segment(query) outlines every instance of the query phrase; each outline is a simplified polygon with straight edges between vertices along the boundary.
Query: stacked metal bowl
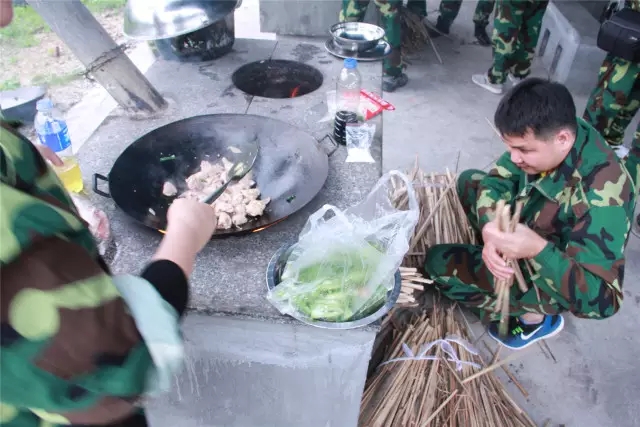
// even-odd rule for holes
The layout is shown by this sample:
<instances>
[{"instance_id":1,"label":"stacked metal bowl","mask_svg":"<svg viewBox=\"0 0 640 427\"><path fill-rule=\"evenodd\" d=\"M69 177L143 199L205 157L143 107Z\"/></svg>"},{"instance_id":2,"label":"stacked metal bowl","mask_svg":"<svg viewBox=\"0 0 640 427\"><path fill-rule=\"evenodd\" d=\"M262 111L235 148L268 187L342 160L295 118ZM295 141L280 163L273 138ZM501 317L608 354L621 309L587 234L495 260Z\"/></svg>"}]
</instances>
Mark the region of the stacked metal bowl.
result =
<instances>
[{"instance_id":1,"label":"stacked metal bowl","mask_svg":"<svg viewBox=\"0 0 640 427\"><path fill-rule=\"evenodd\" d=\"M368 51L375 48L384 37L385 33L384 29L372 24L357 22L344 22L333 25L330 29L330 33L333 39L335 46L346 52L357 53Z\"/></svg>"}]
</instances>

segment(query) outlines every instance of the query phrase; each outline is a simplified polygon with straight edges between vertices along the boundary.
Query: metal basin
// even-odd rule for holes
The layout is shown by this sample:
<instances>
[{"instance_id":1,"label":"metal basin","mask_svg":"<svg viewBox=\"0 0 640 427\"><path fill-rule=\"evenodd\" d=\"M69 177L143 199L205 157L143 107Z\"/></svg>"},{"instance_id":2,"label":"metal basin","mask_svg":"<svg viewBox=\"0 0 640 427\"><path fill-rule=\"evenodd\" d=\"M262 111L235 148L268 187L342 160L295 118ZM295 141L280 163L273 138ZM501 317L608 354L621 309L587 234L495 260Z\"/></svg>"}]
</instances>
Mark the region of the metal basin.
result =
<instances>
[{"instance_id":1,"label":"metal basin","mask_svg":"<svg viewBox=\"0 0 640 427\"><path fill-rule=\"evenodd\" d=\"M378 320L392 309L398 299L401 289L401 276L398 270L395 275L393 288L387 294L387 300L379 309L365 317L353 321L345 322L329 322L313 320L297 312L290 314L294 318L308 325L328 329L353 329L370 325ZM270 290L280 283L280 279L288 259L294 245L284 245L274 254L269 263L266 274L266 278L267 288Z\"/></svg>"},{"instance_id":2,"label":"metal basin","mask_svg":"<svg viewBox=\"0 0 640 427\"><path fill-rule=\"evenodd\" d=\"M354 52L362 52L370 50L376 47L378 43L385 35L384 29L372 24L356 22L346 22L336 24L331 27L330 32L336 46L345 51Z\"/></svg>"},{"instance_id":3,"label":"metal basin","mask_svg":"<svg viewBox=\"0 0 640 427\"><path fill-rule=\"evenodd\" d=\"M45 96L47 89L43 86L33 86L29 87L22 87L14 90L4 91L0 92L0 117L9 122L28 123L33 123L36 113L36 103Z\"/></svg>"},{"instance_id":4,"label":"metal basin","mask_svg":"<svg viewBox=\"0 0 640 427\"><path fill-rule=\"evenodd\" d=\"M175 37L195 31L213 24L223 19L242 3L237 0L128 0L124 14L124 32L128 37L138 40L156 40Z\"/></svg>"}]
</instances>

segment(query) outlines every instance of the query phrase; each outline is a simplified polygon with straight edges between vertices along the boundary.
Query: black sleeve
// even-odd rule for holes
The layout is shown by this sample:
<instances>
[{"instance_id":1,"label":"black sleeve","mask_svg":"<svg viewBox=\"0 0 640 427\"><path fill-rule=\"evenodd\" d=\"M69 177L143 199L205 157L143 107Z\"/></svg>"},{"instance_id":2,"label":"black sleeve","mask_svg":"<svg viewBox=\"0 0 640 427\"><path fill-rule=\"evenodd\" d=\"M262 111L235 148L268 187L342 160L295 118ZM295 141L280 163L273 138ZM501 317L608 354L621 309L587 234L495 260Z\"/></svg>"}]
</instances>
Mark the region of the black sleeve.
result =
<instances>
[{"instance_id":1,"label":"black sleeve","mask_svg":"<svg viewBox=\"0 0 640 427\"><path fill-rule=\"evenodd\" d=\"M179 266L173 262L168 260L157 260L148 265L141 274L141 277L148 281L168 303L172 305L181 318L186 310L189 295L189 287L187 277Z\"/></svg>"}]
</instances>

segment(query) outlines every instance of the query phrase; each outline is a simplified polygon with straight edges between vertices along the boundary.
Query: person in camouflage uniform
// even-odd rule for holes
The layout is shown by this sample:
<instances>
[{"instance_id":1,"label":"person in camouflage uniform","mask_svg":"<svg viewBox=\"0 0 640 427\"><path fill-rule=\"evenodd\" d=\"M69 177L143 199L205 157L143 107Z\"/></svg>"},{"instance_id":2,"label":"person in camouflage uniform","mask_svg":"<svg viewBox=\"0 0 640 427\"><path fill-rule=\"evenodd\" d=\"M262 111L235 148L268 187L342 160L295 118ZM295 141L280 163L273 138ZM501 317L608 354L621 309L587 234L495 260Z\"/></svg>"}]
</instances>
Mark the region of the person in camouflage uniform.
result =
<instances>
[{"instance_id":1,"label":"person in camouflage uniform","mask_svg":"<svg viewBox=\"0 0 640 427\"><path fill-rule=\"evenodd\" d=\"M491 321L489 332L492 337L511 349L519 349L556 334L562 329L564 322L559 313L568 311L580 318L601 319L614 315L620 308L623 299L624 251L630 229L636 195L635 185L621 162L594 128L576 116L575 104L567 88L562 85L530 77L512 89L501 101L496 111L494 121L508 148L489 173L476 170L464 171L458 178L457 191L471 225L482 237L482 245L447 244L434 246L426 255L424 268L442 294L471 308L484 320ZM504 339L499 336L495 322L501 318L495 311L494 277L507 278L514 272L504 262L501 256L518 261L529 289L524 293L515 283L510 290L510 332ZM493 212L500 199L512 207L519 201L524 202L521 221L513 233L499 232Z\"/></svg>"},{"instance_id":2,"label":"person in camouflage uniform","mask_svg":"<svg viewBox=\"0 0 640 427\"><path fill-rule=\"evenodd\" d=\"M387 92L392 92L408 83L408 77L403 71L403 66L401 53L402 41L400 16L399 9L402 5L402 0L373 0L381 13L382 25L385 31L385 37L392 49L391 54L383 60L384 75L383 76L383 90ZM367 8L369 4L369 0L343 0L343 5L339 17L339 22L363 22Z\"/></svg>"},{"instance_id":3,"label":"person in camouflage uniform","mask_svg":"<svg viewBox=\"0 0 640 427\"><path fill-rule=\"evenodd\" d=\"M493 64L487 73L472 75L472 81L478 85L493 93L502 94L504 84L508 78L514 83L526 78L529 74L540 32L543 17L548 4L548 0L501 0L496 5L496 15L494 20L493 41Z\"/></svg>"},{"instance_id":4,"label":"person in camouflage uniform","mask_svg":"<svg viewBox=\"0 0 640 427\"><path fill-rule=\"evenodd\" d=\"M449 34L451 26L458 14L462 4L462 0L441 0L439 7L439 15L434 28L428 28L430 37L435 38L440 36ZM487 46L491 44L491 40L487 34L486 29L488 25L490 16L494 8L495 0L480 0L477 5L474 14L473 20L475 27L474 34L480 44ZM422 18L427 18L426 2L423 0L408 0L407 7Z\"/></svg>"},{"instance_id":5,"label":"person in camouflage uniform","mask_svg":"<svg viewBox=\"0 0 640 427\"><path fill-rule=\"evenodd\" d=\"M583 118L597 129L614 150L622 147L625 131L628 126L640 108L640 64L607 54L600 68L597 83L590 96L583 114ZM640 150L640 124L635 132L632 145L636 150ZM640 0L626 1L626 6L640 12ZM630 172L635 169L632 166Z\"/></svg>"},{"instance_id":6,"label":"person in camouflage uniform","mask_svg":"<svg viewBox=\"0 0 640 427\"><path fill-rule=\"evenodd\" d=\"M146 417L138 402L147 393L159 390L158 385L169 381L175 370L166 370L162 359L181 359L181 347L159 339L160 335L172 335L179 342L177 318L185 312L188 298L188 278L193 268L195 257L215 228L215 212L207 205L185 199L174 202L169 210L167 231L152 261L138 277L126 275L111 276L109 269L99 254L94 238L54 171L48 165L45 158L58 167L63 163L50 149L35 146L0 120L0 295L0 427L37 427L76 426L147 427ZM11 0L0 0L0 25L8 25L12 18ZM162 331L153 330L155 337L148 333L154 322L163 326ZM143 300L132 298L132 289L138 295L145 295ZM179 351L177 356L167 353L169 349Z\"/></svg>"},{"instance_id":7,"label":"person in camouflage uniform","mask_svg":"<svg viewBox=\"0 0 640 427\"><path fill-rule=\"evenodd\" d=\"M0 280L0 324L1 328L0 389L0 427L53 427L57 425L139 427L147 426L145 415L134 403L150 390L150 378L155 375L158 365L143 331L137 327L136 302L122 297L119 285L126 276L112 276L99 254L93 237L55 173L47 164L35 146L0 121ZM206 234L214 228L201 231L202 224L215 224L215 212L207 205L177 201L169 210L167 232L154 258L137 280L138 291L157 297L160 316L153 314L155 320L166 315L173 321L185 312L188 296L188 278L197 253L207 242ZM49 150L40 148L47 158L61 166L61 161Z\"/></svg>"},{"instance_id":8,"label":"person in camouflage uniform","mask_svg":"<svg viewBox=\"0 0 640 427\"><path fill-rule=\"evenodd\" d=\"M473 17L474 27L474 35L480 45L487 46L491 45L491 39L487 33L487 29L490 17L493 12L495 4L495 0L480 0L477 4Z\"/></svg>"}]
</instances>

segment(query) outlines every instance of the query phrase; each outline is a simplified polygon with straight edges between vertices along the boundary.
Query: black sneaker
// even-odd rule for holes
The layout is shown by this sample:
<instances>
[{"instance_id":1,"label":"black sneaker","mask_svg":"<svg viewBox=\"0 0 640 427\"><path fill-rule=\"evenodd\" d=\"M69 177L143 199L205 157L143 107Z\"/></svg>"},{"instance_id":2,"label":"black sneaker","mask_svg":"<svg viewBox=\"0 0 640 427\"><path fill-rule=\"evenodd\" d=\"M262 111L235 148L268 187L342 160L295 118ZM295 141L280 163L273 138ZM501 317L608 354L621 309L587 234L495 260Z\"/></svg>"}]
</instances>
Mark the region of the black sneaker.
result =
<instances>
[{"instance_id":1,"label":"black sneaker","mask_svg":"<svg viewBox=\"0 0 640 427\"><path fill-rule=\"evenodd\" d=\"M483 46L489 46L493 43L487 32L486 27L486 26L479 24L475 24L474 36L475 36L479 44Z\"/></svg>"},{"instance_id":2,"label":"black sneaker","mask_svg":"<svg viewBox=\"0 0 640 427\"><path fill-rule=\"evenodd\" d=\"M518 317L510 317L506 337L500 337L499 332L499 322L495 322L490 325L488 329L489 335L495 340L507 348L514 350L519 350L527 347L540 340L549 338L558 334L564 328L564 320L562 316L558 315L546 315L544 319L541 323L532 325L523 323Z\"/></svg>"},{"instance_id":3,"label":"black sneaker","mask_svg":"<svg viewBox=\"0 0 640 427\"><path fill-rule=\"evenodd\" d=\"M383 91L388 92L392 92L401 87L405 86L408 82L408 75L402 73L397 76L383 75L382 82L382 87Z\"/></svg>"}]
</instances>

